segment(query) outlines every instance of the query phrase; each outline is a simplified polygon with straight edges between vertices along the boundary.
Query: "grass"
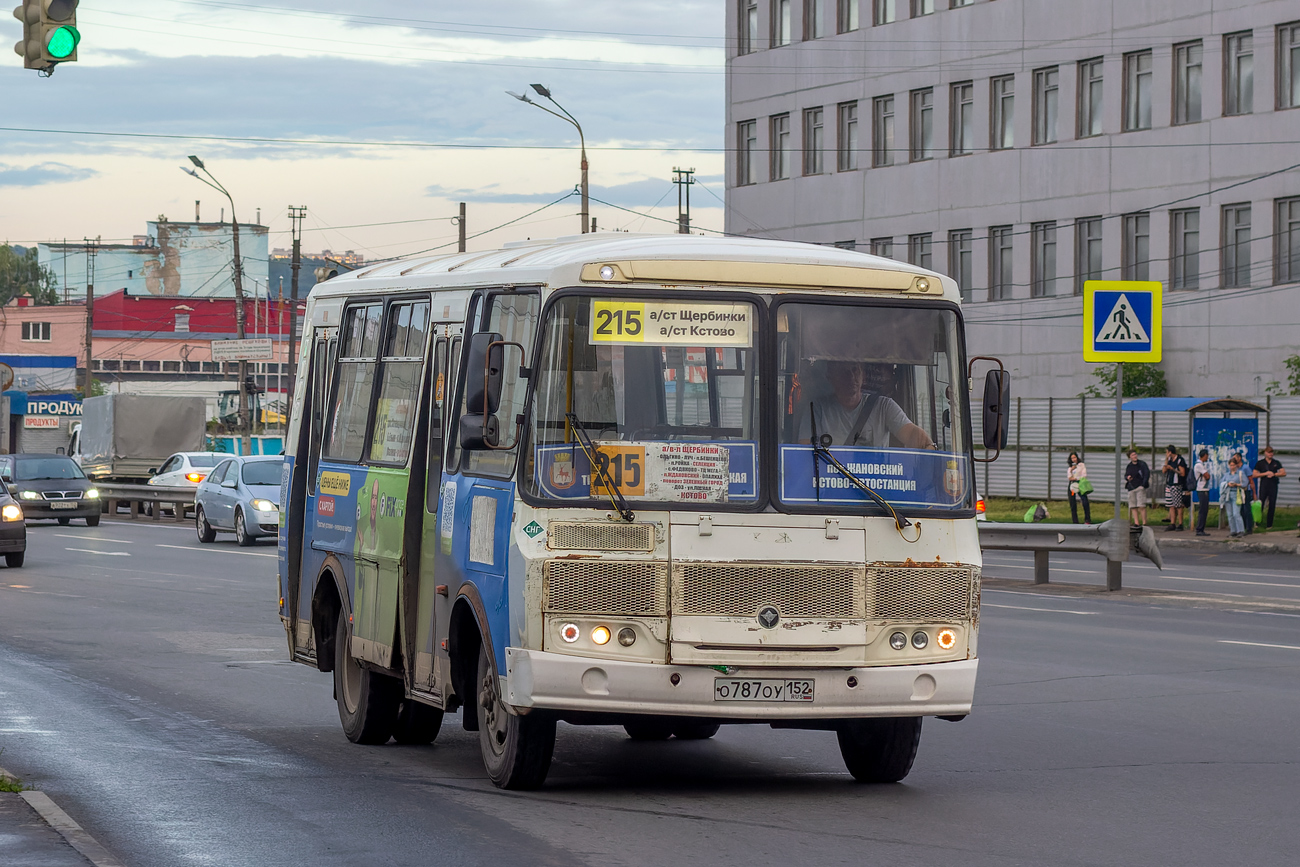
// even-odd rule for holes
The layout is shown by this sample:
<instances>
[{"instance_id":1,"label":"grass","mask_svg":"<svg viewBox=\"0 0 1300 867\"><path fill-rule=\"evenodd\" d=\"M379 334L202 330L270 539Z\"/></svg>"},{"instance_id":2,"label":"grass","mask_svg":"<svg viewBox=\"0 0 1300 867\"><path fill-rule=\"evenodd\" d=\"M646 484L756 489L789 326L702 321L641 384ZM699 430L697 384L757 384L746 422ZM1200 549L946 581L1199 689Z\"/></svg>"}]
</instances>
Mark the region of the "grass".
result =
<instances>
[{"instance_id":1,"label":"grass","mask_svg":"<svg viewBox=\"0 0 1300 867\"><path fill-rule=\"evenodd\" d=\"M1071 523L1071 515L1068 500L1045 501L997 497L993 497L986 500L988 520L996 522L1022 522L1026 511L1043 501L1050 515L1044 523ZM1254 529L1256 533L1295 533L1300 516L1300 507L1279 507L1275 512L1273 530L1266 530L1258 526ZM1090 499L1092 523L1100 523L1110 519L1114 512L1114 501L1101 501ZM1160 527L1167 513L1162 504L1159 508L1148 507L1147 522L1154 527ZM1212 504L1208 516L1208 522L1213 528L1218 524L1218 508ZM1121 510L1127 521L1128 509L1125 505ZM1083 509L1079 504L1079 519L1083 521ZM1187 511L1194 514L1195 506Z\"/></svg>"},{"instance_id":2,"label":"grass","mask_svg":"<svg viewBox=\"0 0 1300 867\"><path fill-rule=\"evenodd\" d=\"M0 792L16 793L31 789L32 787L24 784L19 779L5 775L0 775Z\"/></svg>"}]
</instances>

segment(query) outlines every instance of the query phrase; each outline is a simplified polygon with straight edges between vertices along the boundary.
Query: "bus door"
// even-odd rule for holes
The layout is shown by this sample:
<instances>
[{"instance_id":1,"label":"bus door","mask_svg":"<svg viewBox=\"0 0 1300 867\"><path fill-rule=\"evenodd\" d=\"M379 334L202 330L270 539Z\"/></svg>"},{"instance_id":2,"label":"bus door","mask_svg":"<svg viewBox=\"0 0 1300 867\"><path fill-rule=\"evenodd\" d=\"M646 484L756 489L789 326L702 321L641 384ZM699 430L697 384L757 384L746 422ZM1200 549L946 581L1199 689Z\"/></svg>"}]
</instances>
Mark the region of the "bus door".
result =
<instances>
[{"instance_id":1,"label":"bus door","mask_svg":"<svg viewBox=\"0 0 1300 867\"><path fill-rule=\"evenodd\" d=\"M510 534L515 498L514 472L527 384L523 369L531 357L540 303L537 289L488 290L478 295L472 305L459 368L456 417L449 426L447 458L439 507L437 568L442 577L438 583L448 585L450 603L463 595L473 603L482 628L490 634L492 654L500 672L504 673L504 647L517 641L523 629L523 574L511 575L508 569ZM500 398L495 411L487 407L498 436L496 444L475 449L462 449L462 436L482 431L485 416L470 420L467 404L471 392L483 392L484 357L474 350L490 341L504 341Z\"/></svg>"}]
</instances>

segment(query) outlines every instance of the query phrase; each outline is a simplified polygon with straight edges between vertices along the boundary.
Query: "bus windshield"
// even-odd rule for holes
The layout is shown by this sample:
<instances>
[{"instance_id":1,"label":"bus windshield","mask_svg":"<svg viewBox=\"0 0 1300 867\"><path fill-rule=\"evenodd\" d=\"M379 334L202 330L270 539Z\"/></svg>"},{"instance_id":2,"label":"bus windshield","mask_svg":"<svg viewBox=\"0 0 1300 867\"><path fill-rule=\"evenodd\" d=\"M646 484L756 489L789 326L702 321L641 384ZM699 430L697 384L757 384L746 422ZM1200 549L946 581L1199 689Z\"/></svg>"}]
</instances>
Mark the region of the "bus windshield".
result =
<instances>
[{"instance_id":1,"label":"bus windshield","mask_svg":"<svg viewBox=\"0 0 1300 867\"><path fill-rule=\"evenodd\" d=\"M862 489L864 484L902 511L971 508L972 488L965 421L956 390L963 387L957 313L947 309L890 307L860 303L786 301L776 305L778 421L778 502L796 509L846 508L879 511ZM826 451L819 453L813 446L814 439Z\"/></svg>"},{"instance_id":2,"label":"bus windshield","mask_svg":"<svg viewBox=\"0 0 1300 867\"><path fill-rule=\"evenodd\" d=\"M759 374L756 353L759 315L756 303L731 297L665 296L652 298L573 294L561 297L550 308L542 330L531 424L522 483L534 497L560 501L609 500L609 485L633 503L755 504L758 499ZM604 472L592 474L593 459Z\"/></svg>"}]
</instances>

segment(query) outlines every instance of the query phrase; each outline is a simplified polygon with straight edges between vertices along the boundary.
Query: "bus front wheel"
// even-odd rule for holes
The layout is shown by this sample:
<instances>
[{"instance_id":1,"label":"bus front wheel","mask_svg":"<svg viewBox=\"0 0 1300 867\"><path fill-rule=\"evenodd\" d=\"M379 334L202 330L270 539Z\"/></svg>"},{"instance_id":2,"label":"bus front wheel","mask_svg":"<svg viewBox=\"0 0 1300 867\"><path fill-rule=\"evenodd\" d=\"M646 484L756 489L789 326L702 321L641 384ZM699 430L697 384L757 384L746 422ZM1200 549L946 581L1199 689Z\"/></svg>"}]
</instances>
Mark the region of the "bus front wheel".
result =
<instances>
[{"instance_id":1,"label":"bus front wheel","mask_svg":"<svg viewBox=\"0 0 1300 867\"><path fill-rule=\"evenodd\" d=\"M336 628L334 678L337 704L342 727L349 740L357 744L380 745L387 743L397 726L399 709L403 696L402 681L378 673L364 667L349 652L347 614L340 610Z\"/></svg>"},{"instance_id":2,"label":"bus front wheel","mask_svg":"<svg viewBox=\"0 0 1300 867\"><path fill-rule=\"evenodd\" d=\"M899 782L907 776L913 764L919 744L922 722L920 717L862 719L842 721L837 731L840 750L847 769L859 783L886 783Z\"/></svg>"},{"instance_id":3,"label":"bus front wheel","mask_svg":"<svg viewBox=\"0 0 1300 867\"><path fill-rule=\"evenodd\" d=\"M478 692L475 703L479 727L480 749L488 777L498 788L522 790L539 788L547 777L555 744L556 719L541 712L519 715L510 713L501 698L498 677L485 645L480 647L477 674Z\"/></svg>"}]
</instances>

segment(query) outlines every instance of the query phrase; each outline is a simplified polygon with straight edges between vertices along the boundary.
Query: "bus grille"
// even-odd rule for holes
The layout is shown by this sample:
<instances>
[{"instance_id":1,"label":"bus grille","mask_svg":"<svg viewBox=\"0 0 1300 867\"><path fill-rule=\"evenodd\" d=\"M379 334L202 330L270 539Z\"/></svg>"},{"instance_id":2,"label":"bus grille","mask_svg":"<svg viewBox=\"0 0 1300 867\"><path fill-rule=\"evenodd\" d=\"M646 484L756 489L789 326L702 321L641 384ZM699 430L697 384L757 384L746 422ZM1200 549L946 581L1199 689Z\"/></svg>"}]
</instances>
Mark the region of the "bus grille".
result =
<instances>
[{"instance_id":1,"label":"bus grille","mask_svg":"<svg viewBox=\"0 0 1300 867\"><path fill-rule=\"evenodd\" d=\"M637 524L598 522L551 522L548 531L548 547L555 550L635 551L640 552L652 552L655 546L655 528L653 524Z\"/></svg>"},{"instance_id":2,"label":"bus grille","mask_svg":"<svg viewBox=\"0 0 1300 867\"><path fill-rule=\"evenodd\" d=\"M711 563L676 563L673 571L673 614L690 615L752 616L767 605L775 606L783 617L810 618L861 618L865 616L864 571L862 567L849 565L838 566L711 562Z\"/></svg>"},{"instance_id":3,"label":"bus grille","mask_svg":"<svg viewBox=\"0 0 1300 867\"><path fill-rule=\"evenodd\" d=\"M544 564L544 611L548 613L608 615L666 616L668 611L668 572L666 563L650 561L618 561L599 559L583 560L550 560Z\"/></svg>"},{"instance_id":4,"label":"bus grille","mask_svg":"<svg viewBox=\"0 0 1300 867\"><path fill-rule=\"evenodd\" d=\"M961 567L878 565L867 568L868 617L884 619L926 619L975 620L978 616L978 569Z\"/></svg>"}]
</instances>

